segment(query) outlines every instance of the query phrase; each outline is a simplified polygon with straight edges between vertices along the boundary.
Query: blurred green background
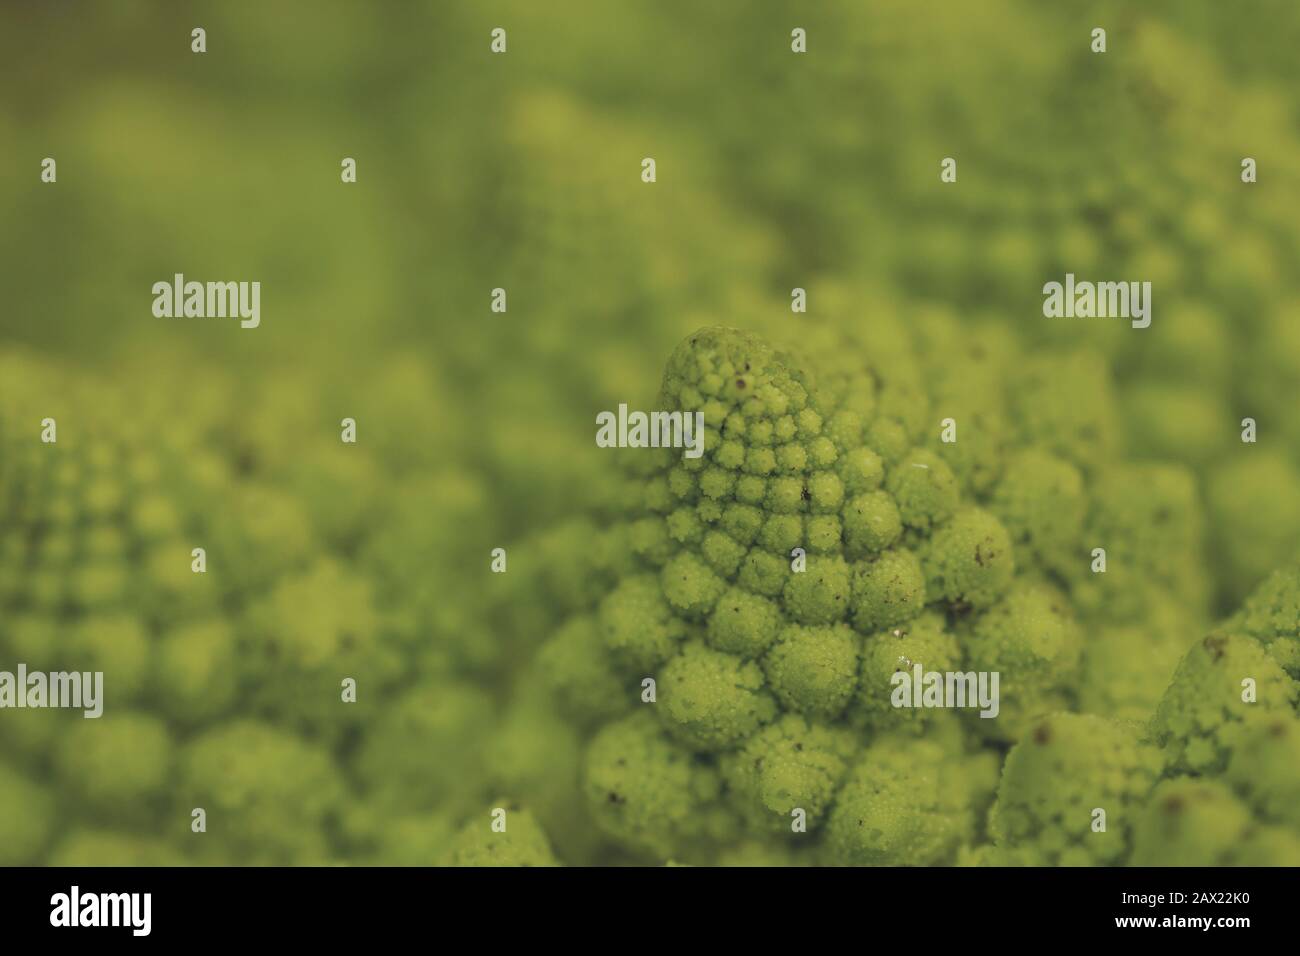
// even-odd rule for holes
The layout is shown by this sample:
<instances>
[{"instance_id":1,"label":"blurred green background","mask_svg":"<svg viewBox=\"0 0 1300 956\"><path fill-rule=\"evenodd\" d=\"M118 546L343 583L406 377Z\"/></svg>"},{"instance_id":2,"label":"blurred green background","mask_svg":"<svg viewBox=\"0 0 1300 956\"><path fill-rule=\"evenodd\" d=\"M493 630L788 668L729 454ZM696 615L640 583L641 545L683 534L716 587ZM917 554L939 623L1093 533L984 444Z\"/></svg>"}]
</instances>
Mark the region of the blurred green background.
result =
<instances>
[{"instance_id":1,"label":"blurred green background","mask_svg":"<svg viewBox=\"0 0 1300 956\"><path fill-rule=\"evenodd\" d=\"M547 623L546 611L502 596L508 577L487 574L490 549L526 539L584 503L603 461L592 443L594 412L651 397L671 347L702 324L728 324L798 337L801 322L868 330L878 314L956 323L977 341L1085 351L1103 362L1119 396L1124 455L1190 466L1207 515L1215 612L1227 612L1300 541L1300 270L1299 7L1289 2L1011 2L449 2L6 3L0 18L0 570L0 667L104 669L107 713L99 722L51 711L0 712L0 862L437 862L457 825L501 794L527 793L577 861L604 858L569 801L578 741L515 681ZM1041 285L1070 271L1082 278L1151 280L1153 324L1043 318ZM179 272L192 279L261 281L262 327L243 331L234 320L155 319L150 286ZM1243 416L1258 419L1261 443L1235 455ZM222 824L195 838L188 811L199 805ZM789 313L793 286L810 290L809 315ZM189 573L190 548L208 548L208 575ZM358 679L358 704L337 702L342 676ZM958 158L958 184L938 183L942 157ZM58 446L37 442L44 417L58 419ZM343 416L358 420L358 445L338 441ZM1241 157L1259 161L1259 183L1241 184ZM1108 53L1089 52L1092 27L1108 29ZM808 54L790 53L791 28L807 29ZM358 183L340 183L341 158L357 159ZM508 290L508 313L489 311L492 288ZM507 29L508 53L490 53L492 28ZM58 160L57 184L39 181L45 156ZM658 183L640 182L644 156L656 158ZM207 53L190 52L193 27L207 29Z\"/></svg>"}]
</instances>

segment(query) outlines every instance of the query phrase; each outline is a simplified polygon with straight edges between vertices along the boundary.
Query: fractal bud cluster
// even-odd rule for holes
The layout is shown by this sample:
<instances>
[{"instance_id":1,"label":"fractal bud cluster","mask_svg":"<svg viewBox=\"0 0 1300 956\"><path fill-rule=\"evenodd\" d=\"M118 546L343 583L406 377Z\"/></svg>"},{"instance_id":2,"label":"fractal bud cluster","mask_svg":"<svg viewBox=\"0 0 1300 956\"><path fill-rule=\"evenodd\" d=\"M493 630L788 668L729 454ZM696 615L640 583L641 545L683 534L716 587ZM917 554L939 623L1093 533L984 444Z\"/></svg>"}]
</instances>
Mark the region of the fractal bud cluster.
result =
<instances>
[{"instance_id":1,"label":"fractal bud cluster","mask_svg":"<svg viewBox=\"0 0 1300 956\"><path fill-rule=\"evenodd\" d=\"M1296 831L1280 807L1222 777L1239 739L1282 756L1295 731L1297 609L1294 577L1270 581L1237 616L1209 632L1203 534L1188 472L1109 455L1116 425L1110 384L1099 366L1076 355L976 355L979 338L950 329L950 345L970 357L944 370L916 350L909 322L876 319L860 335L808 334L788 352L747 331L706 327L685 340L669 358L657 405L703 412L709 437L698 461L671 450L628 452L624 474L602 515L569 531L573 574L604 585L566 602L571 614L556 625L536 656L537 675L585 738L580 779L588 811L610 846L640 861L883 864L1112 865L1172 852L1156 831L1171 826L1168 790L1213 783L1249 825L1251 863L1294 863ZM896 675L917 667L933 671L999 673L1001 710L898 707ZM944 443L936 422L947 407L979 419L981 432ZM1078 384L1074 401L1043 402L1045 381ZM1090 558L1091 545L1105 543L1105 570ZM1242 695L1246 677L1257 684L1258 699Z\"/></svg>"},{"instance_id":2,"label":"fractal bud cluster","mask_svg":"<svg viewBox=\"0 0 1300 956\"><path fill-rule=\"evenodd\" d=\"M0 866L1300 866L1300 228L1298 5L1159 0L1089 14L1022 0L826 4L622 2L415 4L398 12L286 1L144 15L133 5L98 4L74 22L50 4L0 10L0 61L19 78L1 93L0 288Z\"/></svg>"}]
</instances>

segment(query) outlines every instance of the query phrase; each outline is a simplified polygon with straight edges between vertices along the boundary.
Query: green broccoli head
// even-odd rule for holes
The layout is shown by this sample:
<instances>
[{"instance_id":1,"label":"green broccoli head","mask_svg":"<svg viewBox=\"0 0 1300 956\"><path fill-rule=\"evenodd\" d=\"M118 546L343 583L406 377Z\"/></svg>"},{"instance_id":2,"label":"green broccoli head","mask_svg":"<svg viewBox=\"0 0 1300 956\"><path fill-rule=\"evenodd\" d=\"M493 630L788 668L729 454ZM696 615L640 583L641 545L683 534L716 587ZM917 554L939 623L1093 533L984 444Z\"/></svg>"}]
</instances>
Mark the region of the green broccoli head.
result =
<instances>
[{"instance_id":1,"label":"green broccoli head","mask_svg":"<svg viewBox=\"0 0 1300 956\"><path fill-rule=\"evenodd\" d=\"M958 848L974 836L981 795L991 792L996 772L994 763L986 758L956 756L932 740L883 735L865 749L848 774L827 822L827 842L831 860L850 865L930 865L951 862Z\"/></svg>"},{"instance_id":2,"label":"green broccoli head","mask_svg":"<svg viewBox=\"0 0 1300 956\"><path fill-rule=\"evenodd\" d=\"M741 748L725 755L721 763L723 777L728 786L728 797L737 804L737 811L758 830L787 835L813 831L822 825L852 756L857 748L856 735L846 727L817 724L802 715L787 713L749 738ZM796 814L803 810L802 829L796 829Z\"/></svg>"},{"instance_id":3,"label":"green broccoli head","mask_svg":"<svg viewBox=\"0 0 1300 956\"><path fill-rule=\"evenodd\" d=\"M578 615L563 623L538 651L538 665L541 680L546 683L561 711L571 719L582 724L597 722L618 715L630 706L631 699L603 637L596 615Z\"/></svg>"},{"instance_id":4,"label":"green broccoli head","mask_svg":"<svg viewBox=\"0 0 1300 956\"><path fill-rule=\"evenodd\" d=\"M1087 551L1083 547L1082 531L1088 500L1082 475L1075 465L1048 452L1034 448L1021 451L1011 457L993 494L989 509L1002 521L1018 553L1044 570L1062 574L1085 561Z\"/></svg>"},{"instance_id":5,"label":"green broccoli head","mask_svg":"<svg viewBox=\"0 0 1300 956\"><path fill-rule=\"evenodd\" d=\"M1083 640L1069 603L1057 589L1040 581L1018 580L1006 597L973 622L963 640L968 665L976 671L998 672L1002 701L997 719L979 721L981 730L1002 740L1020 740L1030 723L1041 715L1069 708Z\"/></svg>"},{"instance_id":6,"label":"green broccoli head","mask_svg":"<svg viewBox=\"0 0 1300 956\"><path fill-rule=\"evenodd\" d=\"M863 633L904 624L918 614L925 605L926 593L926 580L920 561L913 552L903 547L887 551L874 558L857 563L852 584L851 609L853 625Z\"/></svg>"},{"instance_id":7,"label":"green broccoli head","mask_svg":"<svg viewBox=\"0 0 1300 956\"><path fill-rule=\"evenodd\" d=\"M1295 707L1298 696L1297 685L1257 640L1240 634L1217 632L1192 645L1179 664L1171 682L1159 704L1152 725L1155 738L1164 749L1168 766L1176 772L1217 773L1223 770L1249 716L1289 712Z\"/></svg>"},{"instance_id":8,"label":"green broccoli head","mask_svg":"<svg viewBox=\"0 0 1300 956\"><path fill-rule=\"evenodd\" d=\"M720 783L715 770L696 761L691 751L672 740L652 714L642 709L603 727L590 742L585 758L583 789L594 823L609 837L628 849L666 859L705 832L704 807L719 794Z\"/></svg>"},{"instance_id":9,"label":"green broccoli head","mask_svg":"<svg viewBox=\"0 0 1300 956\"><path fill-rule=\"evenodd\" d=\"M909 673L916 664L925 671L949 672L960 669L962 655L956 636L948 629L943 615L934 611L928 611L908 623L879 632L866 638L863 645L858 685L851 712L852 722L862 724L872 733L906 729L918 734L932 730L935 722L944 716L944 711L920 708L896 708L891 702L895 674Z\"/></svg>"},{"instance_id":10,"label":"green broccoli head","mask_svg":"<svg viewBox=\"0 0 1300 956\"><path fill-rule=\"evenodd\" d=\"M902 524L907 528L925 532L946 522L956 510L959 500L959 485L948 463L931 451L917 450L890 467L887 489L894 497Z\"/></svg>"},{"instance_id":11,"label":"green broccoli head","mask_svg":"<svg viewBox=\"0 0 1300 956\"><path fill-rule=\"evenodd\" d=\"M1248 635L1261 643L1292 678L1300 679L1300 567L1288 566L1274 571L1246 600L1225 626L1231 630Z\"/></svg>"},{"instance_id":12,"label":"green broccoli head","mask_svg":"<svg viewBox=\"0 0 1300 956\"><path fill-rule=\"evenodd\" d=\"M775 715L778 708L764 682L763 670L753 661L712 649L700 642L690 642L661 669L657 692L660 699L656 709L670 733L695 749L705 751L726 749L753 733Z\"/></svg>"},{"instance_id":13,"label":"green broccoli head","mask_svg":"<svg viewBox=\"0 0 1300 956\"><path fill-rule=\"evenodd\" d=\"M675 616L665 593L666 589L655 576L646 574L627 577L601 602L598 617L605 646L611 654L632 666L644 669L660 664L671 656L688 631L687 623ZM686 567L682 561L673 571L673 586L677 595L684 595L691 586L695 568ZM705 571L704 575L712 579L712 575ZM670 570L665 566L665 577Z\"/></svg>"},{"instance_id":14,"label":"green broccoli head","mask_svg":"<svg viewBox=\"0 0 1300 956\"><path fill-rule=\"evenodd\" d=\"M1161 770L1159 751L1140 740L1137 727L1093 715L1055 714L1038 719L1008 755L989 824L999 861L1016 865L1112 865L1123 862L1131 847L1136 815Z\"/></svg>"},{"instance_id":15,"label":"green broccoli head","mask_svg":"<svg viewBox=\"0 0 1300 956\"><path fill-rule=\"evenodd\" d=\"M677 448L624 449L625 494L591 540L622 542L628 561L610 562L603 592L559 601L570 617L553 626L538 658L538 672L560 709L588 733L582 779L589 814L604 838L637 858L699 863L722 858L729 840L778 841L842 862L1123 862L1129 851L1132 819L1160 769L1159 752L1127 724L1064 712L1078 707L1140 719L1149 714L1202 613L1167 613L1203 574L1197 529L1179 527L1189 506L1183 473L1118 464L1110 399L1085 408L1045 400L1055 365L1040 355L1018 372L990 363L965 384L930 382L909 351L907 327L893 323L878 341L814 329L795 350L782 350L745 331L707 328L683 341L670 357L656 407L702 415L706 434L698 459ZM1154 596L1136 627L1160 627L1162 653L1142 657L1121 653L1128 638L1106 604L1117 585L1092 572L1088 547L1099 533L1122 563L1163 562L1145 593ZM923 674L998 675L1000 703L987 720L957 711L961 698L901 706L895 685L919 667ZM937 403L957 401L965 388L982 413L958 423L958 443L993 428L976 452L956 454L930 417ZM1061 374L1093 389L1109 388L1094 357L1078 352L1059 360ZM990 833L983 827L1005 745L1014 743ZM1094 808L1109 816L1108 829L1092 830ZM918 335L942 334L927 321Z\"/></svg>"},{"instance_id":16,"label":"green broccoli head","mask_svg":"<svg viewBox=\"0 0 1300 956\"><path fill-rule=\"evenodd\" d=\"M991 513L978 508L968 508L958 513L949 524L937 531L925 550L923 561L928 593L960 608L985 609L992 605L1007 589L1014 575L1014 558L1010 538L1005 528Z\"/></svg>"}]
</instances>

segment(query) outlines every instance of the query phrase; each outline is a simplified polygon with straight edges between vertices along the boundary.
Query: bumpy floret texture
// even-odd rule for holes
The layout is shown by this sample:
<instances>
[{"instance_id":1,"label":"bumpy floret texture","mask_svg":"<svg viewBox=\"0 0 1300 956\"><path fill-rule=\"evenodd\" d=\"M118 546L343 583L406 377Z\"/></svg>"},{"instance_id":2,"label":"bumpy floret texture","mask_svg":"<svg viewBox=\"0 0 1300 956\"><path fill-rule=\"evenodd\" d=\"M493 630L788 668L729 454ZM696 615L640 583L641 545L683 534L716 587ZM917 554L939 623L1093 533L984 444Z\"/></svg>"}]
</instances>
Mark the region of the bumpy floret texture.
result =
<instances>
[{"instance_id":1,"label":"bumpy floret texture","mask_svg":"<svg viewBox=\"0 0 1300 956\"><path fill-rule=\"evenodd\" d=\"M1215 633L1194 644L1179 664L1172 681L1158 707L1152 726L1155 737L1167 750L1169 764L1176 770L1195 773L1217 773L1224 769L1250 716L1260 713L1293 713L1300 689L1262 645L1251 637L1229 633Z\"/></svg>"},{"instance_id":2,"label":"bumpy floret texture","mask_svg":"<svg viewBox=\"0 0 1300 956\"><path fill-rule=\"evenodd\" d=\"M1139 740L1139 728L1094 715L1056 714L1039 719L1007 757L990 824L1000 862L1021 865L1109 865L1123 862L1130 849L1135 814L1162 770L1158 749Z\"/></svg>"},{"instance_id":3,"label":"bumpy floret texture","mask_svg":"<svg viewBox=\"0 0 1300 956\"><path fill-rule=\"evenodd\" d=\"M1294 866L1300 864L1300 748L1300 688L1261 642L1237 629L1243 621L1253 620L1256 633L1265 638L1277 634L1262 621L1269 619L1268 610L1280 608L1279 596L1288 591L1297 569L1293 565L1278 572L1256 590L1223 629L1194 644L1182 659L1152 721L1151 739L1161 745L1165 779L1153 792L1139 824L1132 862L1138 865L1189 865Z\"/></svg>"},{"instance_id":4,"label":"bumpy floret texture","mask_svg":"<svg viewBox=\"0 0 1300 956\"><path fill-rule=\"evenodd\" d=\"M932 865L951 861L959 847L974 837L977 808L984 803L996 777L996 764L990 757L957 758L934 741L883 736L864 749L841 790L828 823L827 841L830 858L840 863L860 865Z\"/></svg>"},{"instance_id":5,"label":"bumpy floret texture","mask_svg":"<svg viewBox=\"0 0 1300 956\"><path fill-rule=\"evenodd\" d=\"M893 706L892 699L899 675L911 674L916 666L925 671L946 673L960 669L962 654L957 638L948 627L942 613L931 610L904 624L869 636L863 644L857 690L850 712L852 722L864 726L873 733L894 729L907 729L918 734L929 731L936 720L941 720L944 712L932 709Z\"/></svg>"},{"instance_id":6,"label":"bumpy floret texture","mask_svg":"<svg viewBox=\"0 0 1300 956\"><path fill-rule=\"evenodd\" d=\"M711 850L683 823L685 849L633 850L617 828L567 822L574 749L648 704L642 682L697 643L757 664L779 713L721 749L698 749L664 726L665 737L710 770L794 713L816 726L854 728L861 748L893 729L994 755L1016 742L965 711L879 707L901 658L960 670L981 622L1032 577L1065 595L1083 647L1074 683L1038 660L1029 675L1007 673L1003 715L1047 705L1142 721L1151 716L1184 654L1294 551L1300 536L1300 335L1294 165L1295 4L1271 3L1268 18L1241 17L1233 4L1145 4L1111 29L1112 54L1091 58L1070 9L1022 0L947 5L943 19L918 17L910 0L809 9L810 56L792 56L762 15L739 25L724 4L697 4L691 31L653 5L586 4L577 34L525 3L513 15L548 62L544 87L483 67L476 43L446 43L402 102L417 119L475 83L496 109L465 109L410 138L411 155L447 172L437 183L363 173L358 202L329 205L330 228L305 230L300 273L257 333L198 332L194 323L99 322L140 309L120 255L102 255L104 214L69 232L56 208L89 209L73 175L54 189L6 191L6 261L18 264L0 359L0 664L103 666L111 704L149 746L138 755L58 714L7 710L0 732L0 859L162 860L157 845L232 863L256 859L229 813L205 835L171 831L191 810L173 784L153 786L170 753L172 782L192 741L247 718L332 756L349 792L315 827L338 858L428 863L500 796L531 810L568 861L809 862L825 827L777 841L743 830ZM671 477L640 455L627 482L590 445L590 412L653 391L661 357L690 329L718 319L801 338L818 359L799 368L858 416L823 420L823 436L856 435L828 468L808 437L758 436ZM188 91L139 87L135 105L110 96L78 110L31 111L4 129L19 156L66 141L108 182L136 183L152 136L122 137L122 123L148 132ZM283 43L278 60L304 83L224 84L227 112L267 126L267 148L289 144L275 126L315 83L366 72L368 43L318 49ZM1082 278L1151 278L1157 302L1150 330L1118 320L1039 320L1037 289L1068 271ZM931 553L934 536L970 507L996 515L1011 543L1013 579L983 607L978 565ZM786 641L788 627L855 632L858 681L838 716L807 698L813 654L766 660L821 645ZM150 262L188 243L175 209L203 199L181 175L97 199L169 225L136 245ZM254 261L283 261L284 230L252 216L225 217L217 206L191 218L211 249L233 234ZM182 165L202 179L269 183L265 154L192 148ZM1175 785L1198 747L1219 752L1224 721L1207 714L1160 728ZM823 586L787 589L795 548L849 565L848 613L840 616ZM637 60L616 63L600 52L630 33L650 60L669 47L688 68L649 85ZM1297 679L1285 629L1254 618L1220 630L1249 637ZM398 221L447 225L413 286ZM652 577L664 610L622 621L637 601L599 605L624 580ZM424 32L455 37L476 32L473 5L429 5ZM862 563L908 552L921 563L924 589L869 576ZM280 222L319 222L315 191L279 190ZM1286 843L1284 823L1264 821L1242 837L1242 862ZM495 283L509 287L510 313L467 324ZM990 89L1044 92L989 121ZM935 157L960 142L961 186L937 181ZM1251 144L1261 183L1241 183L1228 144ZM335 655L359 678L357 704L339 705ZM284 308L319 318L318 336L285 335ZM286 611L338 601L302 616L331 655L322 659ZM660 183L637 183L634 159L655 143ZM748 804L725 792L699 832L726 833L724 808ZM510 573L487 576L480 553L508 544ZM360 420L360 444L343 448L333 426L344 413ZM988 835L978 816L962 861L985 859ZM427 320L404 307L412 290L438 296ZM874 90L872 124L840 107ZM60 444L40 446L34 424L57 416ZM848 686L839 652L824 657L836 695ZM102 31L90 30L65 53L85 61ZM392 133L392 113L372 110L370 139ZM807 286L807 313L789 313L790 286ZM209 573L190 572L190 548L208 547ZM1258 445L1237 440L1244 415L1258 423ZM693 482L720 510L678 497ZM540 687L555 691L548 706L520 705ZM195 126L176 141L201 145L212 131ZM1233 767L1236 743L1205 765ZM977 598L929 586L959 580ZM121 759L122 781L95 779Z\"/></svg>"},{"instance_id":7,"label":"bumpy floret texture","mask_svg":"<svg viewBox=\"0 0 1300 956\"><path fill-rule=\"evenodd\" d=\"M103 716L91 719L69 710L5 709L0 742L0 860L15 864L298 864L355 860L427 864L443 857L456 826L507 785L522 791L561 833L573 814L537 782L577 778L577 739L562 722L544 749L554 776L510 759L508 774L487 756L518 739L517 725L499 718L490 684L507 642L488 639L487 598L448 600L450 594L479 595L479 570L452 556L443 543L483 535L492 494L461 466L446 469L418 450L441 446L453 459L454 436L436 423L408 423L399 435L384 433L415 397L436 404L446 399L426 369L398 357L370 387L344 399L373 443L344 446L332 420L318 421L322 384L313 373L288 371L258 383L237 383L222 367L195 360L184 373L152 355L110 381L7 350L0 357L0 670L103 672ZM582 540L588 560L538 578L523 573L510 611L495 619L497 634L552 618L563 594L576 606L603 592L626 550L620 542L601 551L587 525L560 538L558 549ZM572 684L576 707L611 693L597 676ZM57 419L56 441L40 442L44 417ZM356 683L355 703L345 700L345 679Z\"/></svg>"},{"instance_id":8,"label":"bumpy floret texture","mask_svg":"<svg viewBox=\"0 0 1300 956\"><path fill-rule=\"evenodd\" d=\"M998 719L985 722L988 732L1003 739L1016 741L1024 735L1027 725L1039 715L1059 710L1071 705L1080 654L1081 634L1065 596L1050 585L1029 580L1018 582L1008 595L971 625L964 641L967 661L973 670L999 674L999 693L1003 696Z\"/></svg>"},{"instance_id":9,"label":"bumpy floret texture","mask_svg":"<svg viewBox=\"0 0 1300 956\"><path fill-rule=\"evenodd\" d=\"M1115 864L1128 860L1137 812L1179 745L1145 733L1180 656L1206 626L1206 602L1181 600L1205 580L1202 540L1181 471L1114 464L1112 408L1081 409L1044 398L1053 365L1048 354L1001 378L988 358L973 384L995 396L977 404L996 437L965 457L952 453L925 394L956 395L964 385L927 382L906 329L883 320L872 338L818 330L787 351L750 332L708 327L687 338L670 357L654 409L703 414L704 453L695 459L674 448L626 449L624 504L603 531L645 541L629 568L546 637L538 660L556 702L588 737L583 779L591 819L607 841L635 859L707 864L726 859L726 834L743 834L748 846L782 844L823 861L856 864L944 863L978 860L1032 864ZM1092 390L1109 388L1093 356L1076 355L1059 372ZM1110 601L1154 561L1136 610L1119 622ZM932 699L908 683L932 671L942 676ZM943 319L931 316L918 336L946 334ZM1016 428L1004 419L1018 405L1033 409ZM1143 673L1125 678L1124 654L1142 663ZM980 677L994 683L993 700L979 703ZM1096 561L1093 544L1110 548L1110 563ZM958 421L957 444L977 430ZM1123 582L1105 582L1119 560Z\"/></svg>"},{"instance_id":10,"label":"bumpy floret texture","mask_svg":"<svg viewBox=\"0 0 1300 956\"><path fill-rule=\"evenodd\" d=\"M1124 759L1134 790L1103 780L1087 791L1108 794L1106 831L1032 790L1035 728L1090 714L1153 722L1142 755L1159 746L1164 775L1212 774L1282 848L1297 824L1287 813L1293 782L1266 769L1286 758L1289 731L1259 731L1250 717L1284 718L1295 710L1296 572L1284 568L1205 641L1208 579L1194 485L1180 468L1119 462L1097 416L1043 403L1029 426L1012 422L1042 380L984 355L977 370L942 377L912 349L928 337L955 334L931 315L914 328L884 318L864 337L817 327L789 352L751 333L707 328L684 341L670 360L655 407L704 414L705 454L695 460L674 449L627 450L622 473L593 480L593 508L510 547L511 573L490 578L492 604L477 616L450 602L398 600L423 591L406 555L427 537L427 482L411 476L376 529L320 500L290 498L261 480L230 482L231 466L190 451L167 466L183 470L193 498L150 493L148 456L131 451L133 484L118 502L97 486L94 500L28 510L45 469L66 467L19 444L4 507L37 523L0 553L25 586L7 595L0 639L13 654L106 669L123 708L97 722L15 712L4 741L8 794L34 822L11 842L13 859L96 859L165 816L171 830L139 858L213 861L318 862L349 854L383 863L460 862L631 861L896 863L1126 861L1133 821L1153 780L1146 759ZM996 717L973 708L899 706L894 690L918 665L923 672L999 673L1001 698ZM54 832L47 787L32 767L48 766L59 796L124 828ZM137 601L108 568L88 569L72 555L148 554ZM483 809L494 798L550 841L498 842ZM210 563L240 562L236 577L193 574L188 544L210 538ZM512 650L528 661L498 697L481 676L501 671ZM362 701L351 710L337 704L339 671L358 679ZM112 454L77 448L75 470L104 474ZM473 511L482 497L449 480L432 489ZM957 445L943 441L938 406L956 403ZM1083 358L1065 370L1103 391L1109 386ZM274 529L232 519L246 507L274 513ZM230 500L223 522L204 514L215 492ZM1270 860L1257 826L1246 842L1254 859ZM207 835L188 830L193 807L207 811ZM287 467L271 443L257 448L274 470ZM977 451L958 452L984 429L996 431ZM341 560L342 546L361 556L362 575ZM1228 668L1205 649L1222 640ZM82 487L51 472L52 487Z\"/></svg>"},{"instance_id":11,"label":"bumpy floret texture","mask_svg":"<svg viewBox=\"0 0 1300 956\"><path fill-rule=\"evenodd\" d=\"M1259 641L1288 673L1291 677L1300 679L1300 568L1285 567L1277 570L1253 593L1246 600L1226 626L1231 630L1248 635Z\"/></svg>"},{"instance_id":12,"label":"bumpy floret texture","mask_svg":"<svg viewBox=\"0 0 1300 956\"><path fill-rule=\"evenodd\" d=\"M821 827L856 746L851 732L846 728L818 724L799 714L787 713L748 739L743 747L726 755L721 762L724 778L741 814L757 828L787 836L794 834L792 818L801 811L804 825L809 828Z\"/></svg>"},{"instance_id":13,"label":"bumpy floret texture","mask_svg":"<svg viewBox=\"0 0 1300 956\"><path fill-rule=\"evenodd\" d=\"M668 857L681 840L699 839L704 827L705 806L718 795L719 783L717 771L696 761L691 751L671 739L651 714L641 710L603 728L590 742L585 761L583 787L592 815L602 830L628 848Z\"/></svg>"}]
</instances>

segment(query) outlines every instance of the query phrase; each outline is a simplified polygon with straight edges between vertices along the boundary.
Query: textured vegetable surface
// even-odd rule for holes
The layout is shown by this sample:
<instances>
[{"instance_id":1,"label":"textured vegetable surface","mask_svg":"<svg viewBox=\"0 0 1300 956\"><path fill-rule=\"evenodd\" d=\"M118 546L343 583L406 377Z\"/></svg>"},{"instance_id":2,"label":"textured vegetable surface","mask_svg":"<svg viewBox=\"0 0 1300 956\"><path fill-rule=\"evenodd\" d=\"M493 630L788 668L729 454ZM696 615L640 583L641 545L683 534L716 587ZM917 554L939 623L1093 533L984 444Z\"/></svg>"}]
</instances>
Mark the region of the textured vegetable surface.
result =
<instances>
[{"instance_id":1,"label":"textured vegetable surface","mask_svg":"<svg viewBox=\"0 0 1300 956\"><path fill-rule=\"evenodd\" d=\"M57 3L0 7L0 144L0 417L0 669L103 671L105 712L0 708L0 863L961 865L1295 861L1295 737L1300 651L1300 133L1295 125L1300 4L1172 0L1097 6L1110 48L1098 54L1074 4L957 0L795 4L569 0L562 15L532 0L402 6L283 2L205 8L206 54L189 51L190 12L100 3L69 19ZM261 324L152 314L149 287L174 277L262 282ZM706 453L598 447L593 417L621 406L702 414ZM1152 323L1044 316L1042 287L1065 278L1151 282ZM928 707L920 674L972 674L965 707Z\"/></svg>"}]
</instances>

